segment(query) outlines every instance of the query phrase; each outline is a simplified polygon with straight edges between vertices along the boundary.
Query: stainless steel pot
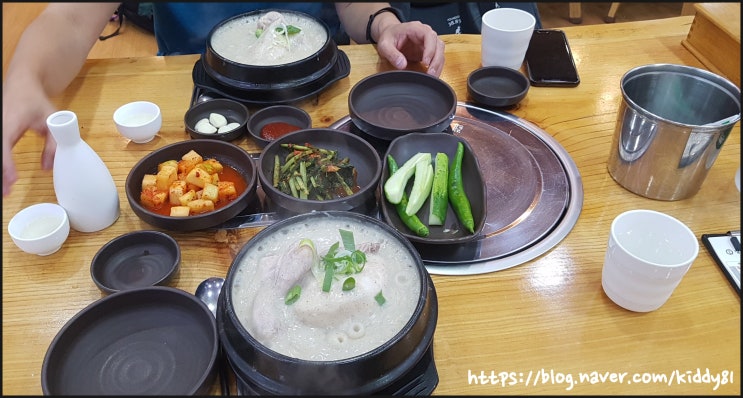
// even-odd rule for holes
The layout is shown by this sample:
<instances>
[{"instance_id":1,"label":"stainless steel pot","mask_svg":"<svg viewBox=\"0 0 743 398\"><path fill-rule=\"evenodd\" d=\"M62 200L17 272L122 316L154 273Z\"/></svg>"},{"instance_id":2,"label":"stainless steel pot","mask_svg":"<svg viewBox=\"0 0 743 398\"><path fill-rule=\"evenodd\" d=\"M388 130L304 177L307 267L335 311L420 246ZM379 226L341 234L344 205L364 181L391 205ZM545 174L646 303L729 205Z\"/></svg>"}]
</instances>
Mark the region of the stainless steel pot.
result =
<instances>
[{"instance_id":1,"label":"stainless steel pot","mask_svg":"<svg viewBox=\"0 0 743 398\"><path fill-rule=\"evenodd\" d=\"M616 128L608 164L609 173L621 185L632 192L650 198L662 200L679 200L693 196L700 188L735 123L740 120L741 104L740 89L727 79L708 71L683 65L663 64L653 64L637 67L627 72L621 79L622 101L618 111Z\"/></svg>"}]
</instances>

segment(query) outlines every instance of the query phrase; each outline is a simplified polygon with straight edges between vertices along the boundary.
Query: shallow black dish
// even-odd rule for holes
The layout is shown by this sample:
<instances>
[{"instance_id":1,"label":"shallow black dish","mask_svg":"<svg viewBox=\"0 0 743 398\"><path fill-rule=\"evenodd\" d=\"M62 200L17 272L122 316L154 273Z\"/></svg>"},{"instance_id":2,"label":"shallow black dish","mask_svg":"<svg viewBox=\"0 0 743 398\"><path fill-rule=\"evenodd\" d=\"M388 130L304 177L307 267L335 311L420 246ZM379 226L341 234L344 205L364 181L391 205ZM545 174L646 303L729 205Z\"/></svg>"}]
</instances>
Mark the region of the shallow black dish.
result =
<instances>
[{"instance_id":1,"label":"shallow black dish","mask_svg":"<svg viewBox=\"0 0 743 398\"><path fill-rule=\"evenodd\" d=\"M520 71L509 68L492 66L493 67L483 67L471 72L467 79L468 93L472 100L483 105L494 107L507 107L515 105L525 97L529 89L530 85L528 79Z\"/></svg>"},{"instance_id":2,"label":"shallow black dish","mask_svg":"<svg viewBox=\"0 0 743 398\"><path fill-rule=\"evenodd\" d=\"M66 323L51 342L43 361L41 372L41 384L44 395L130 395L204 395L209 392L215 379L215 363L219 344L215 319L208 307L192 294L173 288L157 286L118 292L98 300L79 312Z\"/></svg>"},{"instance_id":3,"label":"shallow black dish","mask_svg":"<svg viewBox=\"0 0 743 398\"><path fill-rule=\"evenodd\" d=\"M105 293L114 293L119 291L157 285L167 285L179 271L181 256L179 244L172 237L162 232L149 230L142 230L127 233L119 236L106 243L96 254L91 262L91 276L95 284Z\"/></svg>"},{"instance_id":4,"label":"shallow black dish","mask_svg":"<svg viewBox=\"0 0 743 398\"><path fill-rule=\"evenodd\" d=\"M131 208L138 217L151 225L168 230L179 231L190 231L210 228L230 219L241 212L249 205L256 194L257 184L257 173L250 156L245 150L231 143L225 141L200 139L183 141L165 146L146 155L134 166L127 177L125 184L125 192ZM178 160L190 150L194 150L205 158L214 158L226 165L231 166L245 179L246 185L245 191L229 204L211 212L185 217L175 217L163 215L150 211L140 203L141 185L144 174L155 174L159 163L169 160Z\"/></svg>"},{"instance_id":5,"label":"shallow black dish","mask_svg":"<svg viewBox=\"0 0 743 398\"><path fill-rule=\"evenodd\" d=\"M396 139L392 141L384 158L384 164L379 186L379 192L382 214L385 221L411 241L429 244L456 244L478 239L485 223L487 212L487 192L479 163L469 143L463 138L447 133L411 133ZM417 214L421 221L428 226L429 235L425 237L418 236L405 225L400 218L393 204L386 200L383 189L384 184L389 178L389 166L386 155L392 155L399 167L419 152L426 152L431 153L433 159L439 151L448 155L450 168L454 159L458 142L462 142L464 146L464 155L462 165L463 185L470 203L475 224L474 233L466 231L450 206L443 226L434 226L428 225L428 215L430 207L430 198L426 201ZM406 191L410 191L414 178L410 178Z\"/></svg>"},{"instance_id":6,"label":"shallow black dish","mask_svg":"<svg viewBox=\"0 0 743 398\"><path fill-rule=\"evenodd\" d=\"M352 121L359 129L372 136L390 141L402 135L412 132L439 133L445 130L451 123L457 106L456 94L448 84L439 78L420 72L403 70L395 70L379 73L366 77L353 86L349 93L348 100L349 113Z\"/></svg>"},{"instance_id":7,"label":"shallow black dish","mask_svg":"<svg viewBox=\"0 0 743 398\"><path fill-rule=\"evenodd\" d=\"M240 138L246 131L246 126L249 119L249 111L242 103L230 99L218 98L194 104L185 114L184 121L186 129L191 137L195 139L214 139L226 141L231 141ZM225 133L204 134L195 129L196 124L202 119L208 119L211 113L217 113L225 117L228 123L237 123L241 124L235 129Z\"/></svg>"},{"instance_id":8,"label":"shallow black dish","mask_svg":"<svg viewBox=\"0 0 743 398\"><path fill-rule=\"evenodd\" d=\"M338 130L323 128L311 128L290 133L270 142L263 150L257 163L258 175L261 187L267 198L275 205L292 213L302 213L317 210L340 210L349 211L362 206L375 199L377 185L381 174L382 166L379 156L374 148L364 140L353 134ZM296 144L309 143L316 147L338 151L338 158L348 157L356 169L358 174L357 179L359 190L352 195L340 198L328 200L322 200L300 199L284 193L273 185L274 158L277 154L283 159L289 152L280 145L289 143Z\"/></svg>"}]
</instances>

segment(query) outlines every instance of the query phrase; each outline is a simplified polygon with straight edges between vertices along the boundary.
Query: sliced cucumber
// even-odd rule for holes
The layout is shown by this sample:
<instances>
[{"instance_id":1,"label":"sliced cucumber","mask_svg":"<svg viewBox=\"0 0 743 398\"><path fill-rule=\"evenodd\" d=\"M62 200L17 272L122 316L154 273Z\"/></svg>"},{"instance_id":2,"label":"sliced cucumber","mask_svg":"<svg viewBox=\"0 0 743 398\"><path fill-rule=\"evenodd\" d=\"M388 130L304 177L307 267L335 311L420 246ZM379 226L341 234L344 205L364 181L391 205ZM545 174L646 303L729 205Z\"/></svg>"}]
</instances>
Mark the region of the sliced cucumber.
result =
<instances>
[{"instance_id":1,"label":"sliced cucumber","mask_svg":"<svg viewBox=\"0 0 743 398\"><path fill-rule=\"evenodd\" d=\"M416 164L415 177L407 206L406 207L406 214L409 216L416 214L429 196L431 190L433 179L433 167L429 160L429 162L419 162Z\"/></svg>"},{"instance_id":2,"label":"sliced cucumber","mask_svg":"<svg viewBox=\"0 0 743 398\"><path fill-rule=\"evenodd\" d=\"M435 162L433 182L431 190L429 206L430 204L428 223L430 225L443 225L446 218L449 203L448 198L448 183L449 161L448 156L444 153L438 152L435 157Z\"/></svg>"},{"instance_id":3,"label":"sliced cucumber","mask_svg":"<svg viewBox=\"0 0 743 398\"><path fill-rule=\"evenodd\" d=\"M390 203L395 204L399 203L405 190L408 181L416 171L416 166L418 162L424 162L430 164L432 157L430 153L418 153L407 161L392 175L388 178L384 185L384 192L385 196Z\"/></svg>"}]
</instances>

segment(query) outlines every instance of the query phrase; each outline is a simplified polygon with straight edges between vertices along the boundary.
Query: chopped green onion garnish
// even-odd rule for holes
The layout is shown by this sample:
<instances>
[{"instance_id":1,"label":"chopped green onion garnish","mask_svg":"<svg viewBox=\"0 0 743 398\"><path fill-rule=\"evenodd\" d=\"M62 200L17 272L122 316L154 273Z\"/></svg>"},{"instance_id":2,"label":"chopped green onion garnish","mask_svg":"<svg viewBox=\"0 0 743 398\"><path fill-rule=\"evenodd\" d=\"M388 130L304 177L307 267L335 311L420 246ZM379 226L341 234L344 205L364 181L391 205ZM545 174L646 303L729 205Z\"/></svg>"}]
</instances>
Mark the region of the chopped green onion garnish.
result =
<instances>
[{"instance_id":1,"label":"chopped green onion garnish","mask_svg":"<svg viewBox=\"0 0 743 398\"><path fill-rule=\"evenodd\" d=\"M381 290L380 291L375 297L375 300L380 306L384 304L386 301L385 296L384 298L383 294Z\"/></svg>"},{"instance_id":2,"label":"chopped green onion garnish","mask_svg":"<svg viewBox=\"0 0 743 398\"><path fill-rule=\"evenodd\" d=\"M344 291L348 291L352 290L355 286L355 280L353 277L349 277L344 281L342 289Z\"/></svg>"},{"instance_id":3,"label":"chopped green onion garnish","mask_svg":"<svg viewBox=\"0 0 743 398\"><path fill-rule=\"evenodd\" d=\"M355 249L355 244L353 232L348 230L340 229L339 228L339 232L343 243L344 248L349 251L354 251Z\"/></svg>"},{"instance_id":4,"label":"chopped green onion garnish","mask_svg":"<svg viewBox=\"0 0 743 398\"><path fill-rule=\"evenodd\" d=\"M301 291L301 286L299 285L295 285L288 291L285 297L285 303L286 305L290 305L297 301L300 297Z\"/></svg>"},{"instance_id":5,"label":"chopped green onion garnish","mask_svg":"<svg viewBox=\"0 0 743 398\"><path fill-rule=\"evenodd\" d=\"M322 290L325 292L329 292L334 275L334 267L330 266L326 266L325 271L325 275L323 283L323 287Z\"/></svg>"}]
</instances>

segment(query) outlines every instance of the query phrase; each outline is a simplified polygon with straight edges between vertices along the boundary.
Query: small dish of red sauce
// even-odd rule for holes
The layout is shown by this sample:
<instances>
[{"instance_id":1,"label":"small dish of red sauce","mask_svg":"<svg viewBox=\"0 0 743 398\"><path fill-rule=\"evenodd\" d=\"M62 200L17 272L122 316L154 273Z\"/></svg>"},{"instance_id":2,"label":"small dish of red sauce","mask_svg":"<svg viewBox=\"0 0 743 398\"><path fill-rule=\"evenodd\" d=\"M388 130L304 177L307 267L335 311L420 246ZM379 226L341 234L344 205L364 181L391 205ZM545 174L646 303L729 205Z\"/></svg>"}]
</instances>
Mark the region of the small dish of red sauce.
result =
<instances>
[{"instance_id":1,"label":"small dish of red sauce","mask_svg":"<svg viewBox=\"0 0 743 398\"><path fill-rule=\"evenodd\" d=\"M296 131L301 129L299 126L281 121L266 123L262 128L260 134L261 137L268 140L274 140L283 136L291 132Z\"/></svg>"},{"instance_id":2,"label":"small dish of red sauce","mask_svg":"<svg viewBox=\"0 0 743 398\"><path fill-rule=\"evenodd\" d=\"M295 131L312 128L312 120L309 114L301 108L290 105L283 104L270 106L259 110L252 114L247 124L248 131L250 135L261 147L265 147L268 143Z\"/></svg>"}]
</instances>

